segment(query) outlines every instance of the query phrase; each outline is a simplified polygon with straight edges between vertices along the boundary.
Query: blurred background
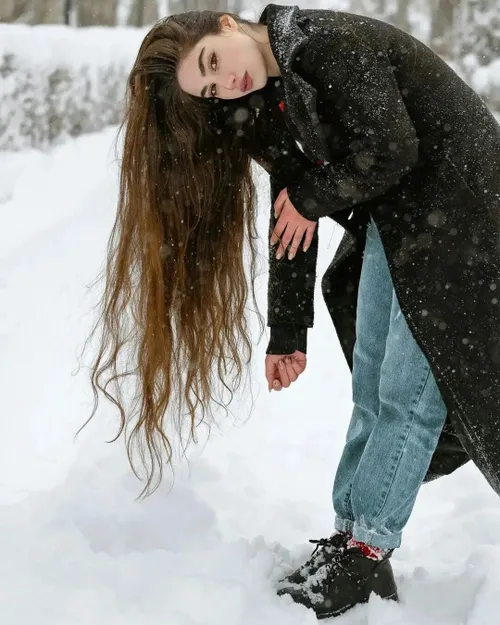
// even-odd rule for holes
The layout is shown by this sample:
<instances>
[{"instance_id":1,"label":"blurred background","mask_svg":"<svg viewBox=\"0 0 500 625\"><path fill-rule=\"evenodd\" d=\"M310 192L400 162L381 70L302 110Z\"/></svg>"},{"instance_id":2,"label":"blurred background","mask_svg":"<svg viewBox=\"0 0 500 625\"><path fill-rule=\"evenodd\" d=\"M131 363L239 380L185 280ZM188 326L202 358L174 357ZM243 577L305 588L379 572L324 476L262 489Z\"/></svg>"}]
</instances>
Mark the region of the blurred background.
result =
<instances>
[{"instance_id":1,"label":"blurred background","mask_svg":"<svg viewBox=\"0 0 500 625\"><path fill-rule=\"evenodd\" d=\"M42 148L67 137L95 131L119 122L126 76L142 39L150 26L164 15L195 9L228 10L256 20L266 4L243 0L0 0L0 149L16 150L31 147ZM496 0L321 0L300 2L300 7L325 8L350 11L386 20L418 37L442 56L479 93L494 112L500 111L500 2Z\"/></svg>"}]
</instances>

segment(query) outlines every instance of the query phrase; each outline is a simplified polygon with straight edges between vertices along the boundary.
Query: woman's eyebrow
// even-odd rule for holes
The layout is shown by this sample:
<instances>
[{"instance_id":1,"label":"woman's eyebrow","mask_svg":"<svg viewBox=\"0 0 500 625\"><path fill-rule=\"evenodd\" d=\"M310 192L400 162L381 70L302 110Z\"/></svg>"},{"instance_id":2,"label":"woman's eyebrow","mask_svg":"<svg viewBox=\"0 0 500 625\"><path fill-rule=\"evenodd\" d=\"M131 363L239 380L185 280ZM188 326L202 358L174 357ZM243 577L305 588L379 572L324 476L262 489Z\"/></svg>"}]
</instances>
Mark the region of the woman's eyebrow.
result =
<instances>
[{"instance_id":1,"label":"woman's eyebrow","mask_svg":"<svg viewBox=\"0 0 500 625\"><path fill-rule=\"evenodd\" d=\"M203 55L205 48L206 47L203 47L199 54L198 63L202 77L206 76L205 75L205 70L203 62Z\"/></svg>"},{"instance_id":2,"label":"woman's eyebrow","mask_svg":"<svg viewBox=\"0 0 500 625\"><path fill-rule=\"evenodd\" d=\"M202 78L206 74L203 62L203 55L205 48L204 46L200 52L198 59L198 64ZM204 86L201 91L201 97L204 98L207 87L208 86Z\"/></svg>"}]
</instances>

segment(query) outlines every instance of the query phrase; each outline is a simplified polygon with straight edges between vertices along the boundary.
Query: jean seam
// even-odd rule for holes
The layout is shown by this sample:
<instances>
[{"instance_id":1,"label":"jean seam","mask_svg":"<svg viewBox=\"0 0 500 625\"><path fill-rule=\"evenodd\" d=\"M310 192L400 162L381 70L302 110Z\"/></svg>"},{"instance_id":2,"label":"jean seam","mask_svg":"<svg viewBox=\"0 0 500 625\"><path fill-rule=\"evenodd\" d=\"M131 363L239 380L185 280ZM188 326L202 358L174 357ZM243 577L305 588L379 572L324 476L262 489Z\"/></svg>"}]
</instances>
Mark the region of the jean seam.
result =
<instances>
[{"instance_id":1,"label":"jean seam","mask_svg":"<svg viewBox=\"0 0 500 625\"><path fill-rule=\"evenodd\" d=\"M383 488L381 496L382 498L382 503L378 510L377 514L375 518L379 516L387 499L391 487L394 481L394 475L401 458L401 451L391 466L390 471L391 478L383 483ZM409 432L413 424L414 418L414 411L415 411L424 388L427 377L426 374L420 383L421 387L416 395L417 399L413 400L414 407L413 408L413 420L408 424L406 432L404 432L400 439L401 441L399 445L399 449L403 449L408 438Z\"/></svg>"},{"instance_id":2,"label":"jean seam","mask_svg":"<svg viewBox=\"0 0 500 625\"><path fill-rule=\"evenodd\" d=\"M407 431L405 435L403 444L401 446L398 458L394 466L391 470L391 479L386 489L381 506L373 518L374 522L378 520L386 503L392 486L394 481L397 470L403 456L403 452L412 428L415 422L416 412L421 399L430 374L430 368L427 363L427 371L422 383L421 388L418 395L418 399L416 400L414 409L412 411L412 418L408 425Z\"/></svg>"},{"instance_id":3,"label":"jean seam","mask_svg":"<svg viewBox=\"0 0 500 625\"><path fill-rule=\"evenodd\" d=\"M352 518L352 512L352 507L350 504L350 500L352 489L352 481L347 492L344 499L344 508L345 512L351 515Z\"/></svg>"}]
</instances>

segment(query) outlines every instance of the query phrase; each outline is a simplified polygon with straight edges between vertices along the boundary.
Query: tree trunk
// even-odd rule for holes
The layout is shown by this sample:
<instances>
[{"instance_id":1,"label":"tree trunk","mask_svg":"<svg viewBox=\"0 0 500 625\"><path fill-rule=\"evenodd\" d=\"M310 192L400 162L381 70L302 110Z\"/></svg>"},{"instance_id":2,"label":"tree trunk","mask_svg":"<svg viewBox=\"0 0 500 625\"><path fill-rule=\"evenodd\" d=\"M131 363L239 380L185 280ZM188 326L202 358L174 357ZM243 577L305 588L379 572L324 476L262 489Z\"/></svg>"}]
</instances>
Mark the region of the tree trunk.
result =
<instances>
[{"instance_id":1,"label":"tree trunk","mask_svg":"<svg viewBox=\"0 0 500 625\"><path fill-rule=\"evenodd\" d=\"M33 4L33 16L32 23L37 24L60 24L64 23L64 0L36 0Z\"/></svg>"},{"instance_id":2,"label":"tree trunk","mask_svg":"<svg viewBox=\"0 0 500 625\"><path fill-rule=\"evenodd\" d=\"M158 6L156 0L134 0L132 4L131 11L127 22L129 26L141 27L145 25L153 24L157 22L159 18Z\"/></svg>"},{"instance_id":3,"label":"tree trunk","mask_svg":"<svg viewBox=\"0 0 500 625\"><path fill-rule=\"evenodd\" d=\"M64 0L63 15L63 20L64 24L69 25L71 22L71 15L73 8L73 0Z\"/></svg>"},{"instance_id":4,"label":"tree trunk","mask_svg":"<svg viewBox=\"0 0 500 625\"><path fill-rule=\"evenodd\" d=\"M393 21L396 26L402 30L409 33L411 29L411 26L409 20L409 0L398 0L396 13Z\"/></svg>"},{"instance_id":5,"label":"tree trunk","mask_svg":"<svg viewBox=\"0 0 500 625\"><path fill-rule=\"evenodd\" d=\"M0 22L14 22L18 20L26 13L29 11L29 0L1 0L0 5Z\"/></svg>"},{"instance_id":6,"label":"tree trunk","mask_svg":"<svg viewBox=\"0 0 500 625\"><path fill-rule=\"evenodd\" d=\"M116 26L117 10L117 0L77 0L77 15L78 25L84 27L97 25L112 26Z\"/></svg>"},{"instance_id":7,"label":"tree trunk","mask_svg":"<svg viewBox=\"0 0 500 625\"><path fill-rule=\"evenodd\" d=\"M170 0L169 5L169 10L172 14L195 10L202 10L206 9L221 12L230 11L228 0Z\"/></svg>"},{"instance_id":8,"label":"tree trunk","mask_svg":"<svg viewBox=\"0 0 500 625\"><path fill-rule=\"evenodd\" d=\"M436 0L437 7L431 18L431 46L433 50L442 56L450 58L453 54L454 44L454 25L456 14L456 9L460 3L455 0Z\"/></svg>"},{"instance_id":9,"label":"tree trunk","mask_svg":"<svg viewBox=\"0 0 500 625\"><path fill-rule=\"evenodd\" d=\"M359 14L380 19L386 18L388 11L386 0L352 0L352 11Z\"/></svg>"}]
</instances>

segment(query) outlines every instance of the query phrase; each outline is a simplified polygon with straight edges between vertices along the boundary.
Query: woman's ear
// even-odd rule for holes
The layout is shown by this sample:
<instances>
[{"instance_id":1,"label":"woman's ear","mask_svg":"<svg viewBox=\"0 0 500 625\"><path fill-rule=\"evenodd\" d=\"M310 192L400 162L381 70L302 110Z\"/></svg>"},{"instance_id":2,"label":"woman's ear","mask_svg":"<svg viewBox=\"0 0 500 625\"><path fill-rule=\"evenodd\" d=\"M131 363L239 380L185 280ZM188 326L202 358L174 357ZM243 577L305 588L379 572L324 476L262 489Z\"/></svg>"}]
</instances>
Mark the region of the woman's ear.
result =
<instances>
[{"instance_id":1,"label":"woman's ear","mask_svg":"<svg viewBox=\"0 0 500 625\"><path fill-rule=\"evenodd\" d=\"M234 30L232 31L238 30L238 25L236 21L230 16L226 14L223 14L219 19L222 28L225 29Z\"/></svg>"}]
</instances>

